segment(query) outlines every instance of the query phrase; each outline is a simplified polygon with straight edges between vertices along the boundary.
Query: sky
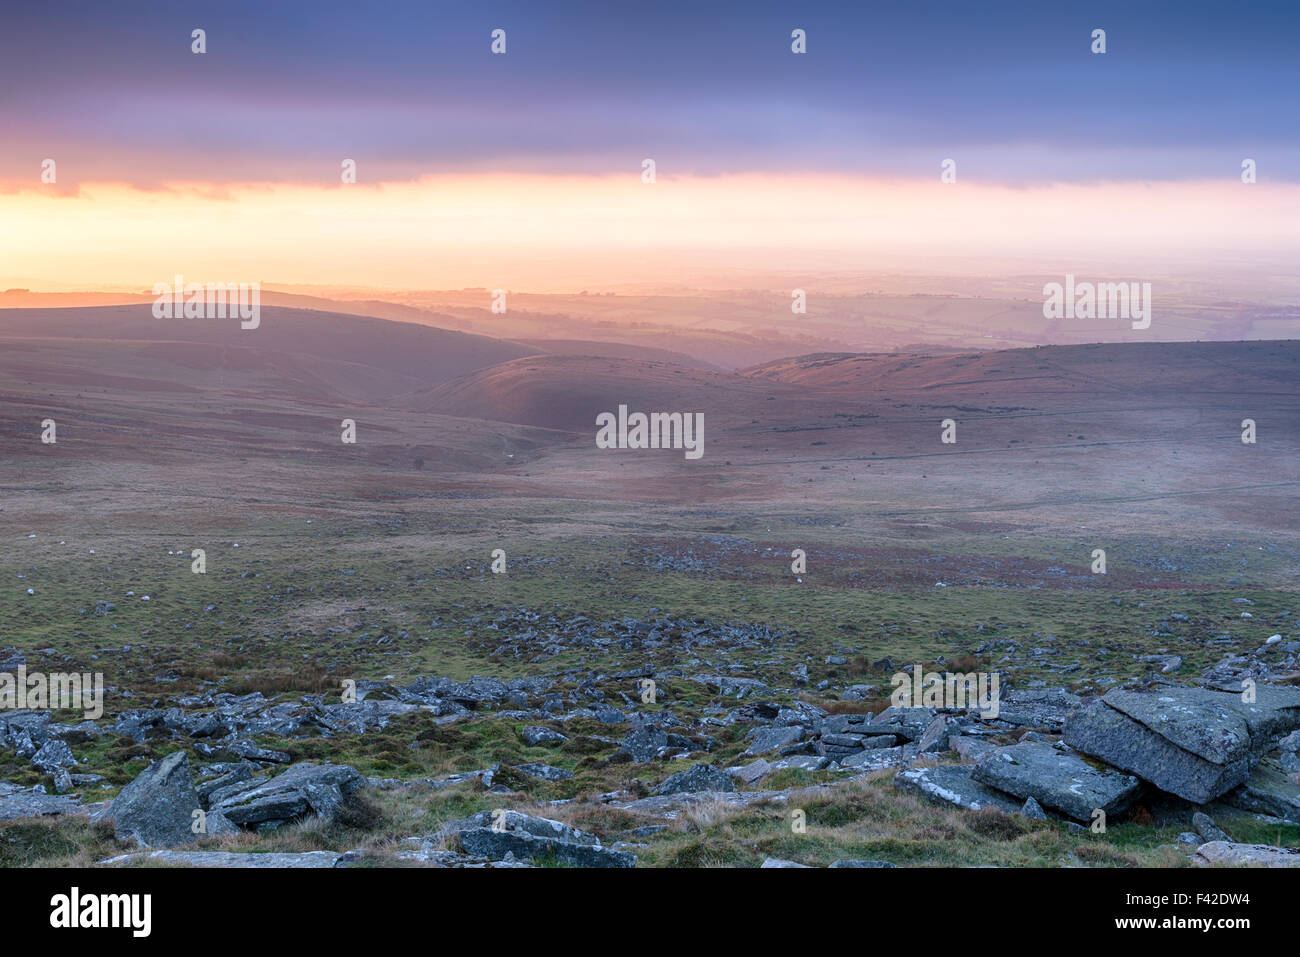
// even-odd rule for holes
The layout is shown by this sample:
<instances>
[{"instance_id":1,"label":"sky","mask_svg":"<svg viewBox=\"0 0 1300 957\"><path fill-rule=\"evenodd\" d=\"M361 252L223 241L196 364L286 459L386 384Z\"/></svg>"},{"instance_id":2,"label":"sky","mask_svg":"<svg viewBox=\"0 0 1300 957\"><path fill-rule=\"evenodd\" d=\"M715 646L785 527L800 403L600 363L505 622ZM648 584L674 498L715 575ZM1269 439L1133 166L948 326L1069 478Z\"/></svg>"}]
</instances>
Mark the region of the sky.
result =
<instances>
[{"instance_id":1,"label":"sky","mask_svg":"<svg viewBox=\"0 0 1300 957\"><path fill-rule=\"evenodd\" d=\"M1191 259L1231 254L1284 257L1300 251L1300 3L6 3L0 16L0 285L140 286L182 270L285 282L344 282L380 286L577 286L670 276L674 259L706 253L749 263L792 257L850 266L886 252ZM807 54L791 53L791 30L806 30ZM341 162L357 162L357 183L340 182ZM505 55L493 55L490 33L506 30ZM1241 183L1241 162L1253 158L1258 181ZM941 163L955 160L956 183L941 183ZM1093 29L1106 30L1106 53L1093 54ZM56 161L56 182L41 182L42 160ZM193 29L204 29L207 52L191 52ZM665 276L639 276L637 263L654 261ZM643 159L655 160L656 182L642 182Z\"/></svg>"}]
</instances>

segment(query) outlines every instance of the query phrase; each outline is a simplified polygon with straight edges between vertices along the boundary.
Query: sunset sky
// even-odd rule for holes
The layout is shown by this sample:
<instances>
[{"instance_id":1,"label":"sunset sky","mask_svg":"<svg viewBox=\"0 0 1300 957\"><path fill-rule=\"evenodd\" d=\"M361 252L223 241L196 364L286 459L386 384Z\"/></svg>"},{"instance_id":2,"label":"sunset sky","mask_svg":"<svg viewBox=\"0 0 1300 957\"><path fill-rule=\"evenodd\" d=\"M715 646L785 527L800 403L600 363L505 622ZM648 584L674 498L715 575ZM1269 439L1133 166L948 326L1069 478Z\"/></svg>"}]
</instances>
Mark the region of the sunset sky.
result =
<instances>
[{"instance_id":1,"label":"sunset sky","mask_svg":"<svg viewBox=\"0 0 1300 957\"><path fill-rule=\"evenodd\" d=\"M1300 254L1300 8L1293 4L1170 4L932 3L790 4L430 3L381 3L382 18L353 2L180 4L6 3L0 42L0 287L61 288L146 287L180 272L197 279L415 287L501 286L542 290L671 277L676 262L867 269L882 257L994 255L1069 264L1077 256L1140 262L1212 261L1222 252L1280 260ZM358 166L358 184L340 183L340 163L350 157ZM808 53L790 53L790 31L807 30ZM489 52L492 29L507 30L507 54ZM1090 53L1092 29L1107 30L1107 53ZM207 53L190 53L192 29L207 31ZM1257 161L1258 183L1241 183L1242 159ZM940 183L940 163L956 160L957 184ZM642 159L656 160L657 183L641 183ZM57 183L41 183L41 162L56 160Z\"/></svg>"}]
</instances>

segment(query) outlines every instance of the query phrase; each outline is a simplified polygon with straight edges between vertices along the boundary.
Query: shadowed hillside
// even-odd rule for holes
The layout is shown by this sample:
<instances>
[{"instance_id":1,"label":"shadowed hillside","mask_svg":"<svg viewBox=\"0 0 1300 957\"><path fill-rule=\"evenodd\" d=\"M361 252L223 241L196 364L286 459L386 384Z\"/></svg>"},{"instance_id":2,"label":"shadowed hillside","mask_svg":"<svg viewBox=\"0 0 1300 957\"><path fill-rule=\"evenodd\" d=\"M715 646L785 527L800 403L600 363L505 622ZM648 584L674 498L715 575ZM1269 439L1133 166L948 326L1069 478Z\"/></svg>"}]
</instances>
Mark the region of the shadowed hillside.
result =
<instances>
[{"instance_id":1,"label":"shadowed hillside","mask_svg":"<svg viewBox=\"0 0 1300 957\"><path fill-rule=\"evenodd\" d=\"M597 413L615 410L620 403L628 405L630 411L704 411L727 420L746 416L773 395L797 399L800 390L728 373L640 360L573 356L535 356L484 369L403 398L400 403L410 409L577 431L593 430Z\"/></svg>"},{"instance_id":2,"label":"shadowed hillside","mask_svg":"<svg viewBox=\"0 0 1300 957\"><path fill-rule=\"evenodd\" d=\"M387 384L378 383L377 395L391 395L533 353L529 347L486 337L397 321L277 307L263 307L258 328L241 330L236 319L154 319L150 305L70 309L30 309L0 310L0 339L123 340L196 344L205 348L161 350L154 356L164 361L159 375L171 378L181 369L216 369L228 362L237 368L267 362L253 356L277 354L326 362L318 374L331 379L330 363L360 364L392 378ZM164 364L174 358L178 368L168 371Z\"/></svg>"},{"instance_id":3,"label":"shadowed hillside","mask_svg":"<svg viewBox=\"0 0 1300 957\"><path fill-rule=\"evenodd\" d=\"M978 390L995 387L1011 394L1136 391L1267 392L1277 389L1291 395L1300 379L1300 340L1257 342L1087 344L947 355L907 354L820 354L785 359L744 370L745 375L826 392L896 392L930 390Z\"/></svg>"}]
</instances>

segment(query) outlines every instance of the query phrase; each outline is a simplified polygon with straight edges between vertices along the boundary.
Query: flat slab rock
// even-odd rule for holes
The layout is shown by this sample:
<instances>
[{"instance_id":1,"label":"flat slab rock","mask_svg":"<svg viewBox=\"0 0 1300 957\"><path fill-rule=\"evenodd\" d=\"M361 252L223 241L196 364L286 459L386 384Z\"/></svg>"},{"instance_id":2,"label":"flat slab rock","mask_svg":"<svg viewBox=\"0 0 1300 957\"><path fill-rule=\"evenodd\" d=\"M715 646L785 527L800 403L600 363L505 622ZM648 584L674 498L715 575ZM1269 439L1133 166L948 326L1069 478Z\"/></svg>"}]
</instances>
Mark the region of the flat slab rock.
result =
<instances>
[{"instance_id":1,"label":"flat slab rock","mask_svg":"<svg viewBox=\"0 0 1300 957\"><path fill-rule=\"evenodd\" d=\"M915 753L915 746L907 746L871 748L839 760L840 770L851 771L873 771L902 766Z\"/></svg>"},{"instance_id":2,"label":"flat slab rock","mask_svg":"<svg viewBox=\"0 0 1300 957\"><path fill-rule=\"evenodd\" d=\"M1199 847L1192 859L1193 866L1202 867L1225 866L1278 867L1300 868L1300 848L1282 848L1265 845L1253 845L1217 841L1204 844Z\"/></svg>"},{"instance_id":3,"label":"flat slab rock","mask_svg":"<svg viewBox=\"0 0 1300 957\"><path fill-rule=\"evenodd\" d=\"M600 841L596 836L559 821L526 814L510 809L504 809L500 812L482 811L470 817L451 821L443 825L430 840L437 840L472 829L491 829L494 825L508 832L522 833L541 838L576 844L599 845Z\"/></svg>"},{"instance_id":4,"label":"flat slab rock","mask_svg":"<svg viewBox=\"0 0 1300 957\"><path fill-rule=\"evenodd\" d=\"M849 868L862 869L880 869L897 868L896 864L886 861L870 859L842 859L831 863L827 867L839 869Z\"/></svg>"},{"instance_id":5,"label":"flat slab rock","mask_svg":"<svg viewBox=\"0 0 1300 957\"><path fill-rule=\"evenodd\" d=\"M974 766L968 765L940 765L931 767L911 768L899 772L894 779L895 788L907 792L916 793L935 801L951 804L967 810L976 811L989 807L996 807L1008 813L1014 813L1020 810L1023 802L984 785L973 777Z\"/></svg>"},{"instance_id":6,"label":"flat slab rock","mask_svg":"<svg viewBox=\"0 0 1300 957\"><path fill-rule=\"evenodd\" d=\"M674 820L684 808L703 803L722 803L740 807L767 802L780 803L792 800L804 800L827 796L833 792L833 787L828 785L814 785L790 790L717 791L703 792L690 792L652 796L631 801L608 801L610 807L667 820Z\"/></svg>"},{"instance_id":7,"label":"flat slab rock","mask_svg":"<svg viewBox=\"0 0 1300 957\"><path fill-rule=\"evenodd\" d=\"M1071 713L1066 723L1064 739L1070 747L1145 779L1163 790L1198 804L1207 803L1243 783L1260 757L1271 747L1275 739L1300 726L1300 689L1259 684L1256 689L1256 701L1247 705L1238 693L1196 688L1171 688L1145 692L1116 690L1086 702Z\"/></svg>"},{"instance_id":8,"label":"flat slab rock","mask_svg":"<svg viewBox=\"0 0 1300 957\"><path fill-rule=\"evenodd\" d=\"M205 851L155 850L123 855L97 862L102 866L128 866L145 862L177 866L210 868L334 868L342 855L332 851L321 851L297 853L252 853Z\"/></svg>"},{"instance_id":9,"label":"flat slab rock","mask_svg":"<svg viewBox=\"0 0 1300 957\"><path fill-rule=\"evenodd\" d=\"M654 789L654 795L668 795L687 792L716 791L734 791L734 784L730 776L725 771L708 764L697 764L688 769L671 775Z\"/></svg>"},{"instance_id":10,"label":"flat slab rock","mask_svg":"<svg viewBox=\"0 0 1300 957\"><path fill-rule=\"evenodd\" d=\"M625 802L611 802L610 806L625 811L671 820L675 819L682 809L698 804L712 802L743 806L781 792L767 791L756 791L742 792L734 791L712 791L686 792L664 795L657 795Z\"/></svg>"},{"instance_id":11,"label":"flat slab rock","mask_svg":"<svg viewBox=\"0 0 1300 957\"><path fill-rule=\"evenodd\" d=\"M1000 748L979 761L974 767L973 776L976 781L1022 799L1032 798L1045 807L1055 810L1079 822L1089 823L1096 808L1111 815L1126 808L1141 790L1141 781L1134 776L1110 769L1098 770L1078 755L1045 743L1021 743Z\"/></svg>"},{"instance_id":12,"label":"flat slab rock","mask_svg":"<svg viewBox=\"0 0 1300 957\"><path fill-rule=\"evenodd\" d=\"M1006 689L999 697L999 710L997 720L1020 727L1042 727L1058 731L1062 728L1069 712L1082 702L1081 698L1063 689Z\"/></svg>"},{"instance_id":13,"label":"flat slab rock","mask_svg":"<svg viewBox=\"0 0 1300 957\"><path fill-rule=\"evenodd\" d=\"M211 808L234 824L249 829L272 828L313 814L331 821L345 797L365 783L365 778L351 766L304 763L294 766L274 778L255 778L243 783L237 791L221 799Z\"/></svg>"},{"instance_id":14,"label":"flat slab rock","mask_svg":"<svg viewBox=\"0 0 1300 957\"><path fill-rule=\"evenodd\" d=\"M12 820L21 818L53 816L80 813L86 813L86 809L80 805L76 799L62 795L52 795L36 790L20 790L0 794L0 821Z\"/></svg>"},{"instance_id":15,"label":"flat slab rock","mask_svg":"<svg viewBox=\"0 0 1300 957\"><path fill-rule=\"evenodd\" d=\"M428 865L435 868L498 869L526 869L535 866L528 860L518 860L513 857L497 861L471 858L459 852L435 847L426 838L413 838L403 841L409 847L394 854L395 859Z\"/></svg>"},{"instance_id":16,"label":"flat slab rock","mask_svg":"<svg viewBox=\"0 0 1300 957\"><path fill-rule=\"evenodd\" d=\"M466 819L452 822L444 826L436 837L453 834L464 852L473 857L494 861L510 858L528 860L548 857L571 866L586 867L634 867L638 861L634 853L615 851L602 846L596 836L558 821L533 816L510 810L498 814L486 810Z\"/></svg>"},{"instance_id":17,"label":"flat slab rock","mask_svg":"<svg viewBox=\"0 0 1300 957\"><path fill-rule=\"evenodd\" d=\"M1300 785L1274 760L1265 757L1255 768L1246 782L1222 799L1232 806L1254 812L1266 814L1294 823L1300 823Z\"/></svg>"},{"instance_id":18,"label":"flat slab rock","mask_svg":"<svg viewBox=\"0 0 1300 957\"><path fill-rule=\"evenodd\" d=\"M550 858L571 866L598 868L628 868L636 866L637 858L634 853L614 850L598 845L562 841L538 836L522 831L496 831L490 828L472 828L461 830L458 835L461 846L467 854L495 861L502 860L511 855L516 859Z\"/></svg>"}]
</instances>

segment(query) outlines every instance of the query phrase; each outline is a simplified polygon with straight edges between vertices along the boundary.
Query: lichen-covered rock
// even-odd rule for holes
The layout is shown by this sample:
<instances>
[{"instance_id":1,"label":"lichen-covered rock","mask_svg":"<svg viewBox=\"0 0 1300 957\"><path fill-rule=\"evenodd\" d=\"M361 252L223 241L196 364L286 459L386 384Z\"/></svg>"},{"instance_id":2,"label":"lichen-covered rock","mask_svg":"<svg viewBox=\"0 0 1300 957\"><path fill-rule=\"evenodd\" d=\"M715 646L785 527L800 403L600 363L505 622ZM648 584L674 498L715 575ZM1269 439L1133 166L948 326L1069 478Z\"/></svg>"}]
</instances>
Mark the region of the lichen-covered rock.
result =
<instances>
[{"instance_id":1,"label":"lichen-covered rock","mask_svg":"<svg viewBox=\"0 0 1300 957\"><path fill-rule=\"evenodd\" d=\"M1244 783L1225 797L1223 801L1236 807L1254 812L1266 814L1295 823L1300 823L1300 786L1273 760L1265 758L1256 767Z\"/></svg>"},{"instance_id":2,"label":"lichen-covered rock","mask_svg":"<svg viewBox=\"0 0 1300 957\"><path fill-rule=\"evenodd\" d=\"M212 808L238 827L259 830L272 829L302 818L315 815L332 821L347 796L365 783L365 779L355 768L340 765L303 763L292 767L274 778L252 780L235 792L214 803Z\"/></svg>"},{"instance_id":3,"label":"lichen-covered rock","mask_svg":"<svg viewBox=\"0 0 1300 957\"><path fill-rule=\"evenodd\" d=\"M98 862L103 866L126 866L147 862L163 865L210 868L271 868L276 869L331 868L336 866L341 855L333 851L319 851L292 853L275 852L260 853L207 851L157 850L123 855Z\"/></svg>"},{"instance_id":4,"label":"lichen-covered rock","mask_svg":"<svg viewBox=\"0 0 1300 957\"><path fill-rule=\"evenodd\" d=\"M652 761L668 747L669 742L667 733L660 728L653 725L642 725L631 730L625 737L622 743L625 751L632 757L633 761L640 763Z\"/></svg>"},{"instance_id":5,"label":"lichen-covered rock","mask_svg":"<svg viewBox=\"0 0 1300 957\"><path fill-rule=\"evenodd\" d=\"M107 810L107 816L112 821L116 838L144 848L176 847L196 842L201 835L194 833L195 811L201 810L199 799L193 784L187 755L178 750L153 763L121 791Z\"/></svg>"},{"instance_id":6,"label":"lichen-covered rock","mask_svg":"<svg viewBox=\"0 0 1300 957\"><path fill-rule=\"evenodd\" d=\"M1300 848L1283 848L1265 845L1253 845L1216 841L1204 844L1199 847L1192 859L1193 866L1201 867L1218 866L1279 867L1300 868Z\"/></svg>"},{"instance_id":7,"label":"lichen-covered rock","mask_svg":"<svg viewBox=\"0 0 1300 957\"><path fill-rule=\"evenodd\" d=\"M1254 702L1244 702L1240 694L1197 688L1172 688L1149 692L1117 690L1087 702L1071 712L1066 723L1064 740L1073 748L1136 775L1166 791L1197 803L1207 803L1245 782L1255 764L1279 736L1300 726L1300 690L1259 684Z\"/></svg>"},{"instance_id":8,"label":"lichen-covered rock","mask_svg":"<svg viewBox=\"0 0 1300 957\"><path fill-rule=\"evenodd\" d=\"M637 861L636 854L604 848L595 836L558 821L504 809L496 811L484 811L466 819L449 822L427 842L432 845L445 840L459 845L466 855L494 861L504 860L508 856L518 859L551 858L559 862L578 867L634 867Z\"/></svg>"},{"instance_id":9,"label":"lichen-covered rock","mask_svg":"<svg viewBox=\"0 0 1300 957\"><path fill-rule=\"evenodd\" d=\"M560 744L568 740L566 736L559 732L542 726L524 726L519 733L526 744L533 747L543 745Z\"/></svg>"},{"instance_id":10,"label":"lichen-covered rock","mask_svg":"<svg viewBox=\"0 0 1300 957\"><path fill-rule=\"evenodd\" d=\"M689 769L672 775L664 781L652 792L656 795L667 795L686 792L717 791L725 792L734 791L734 781L725 771L708 764L697 764Z\"/></svg>"},{"instance_id":11,"label":"lichen-covered rock","mask_svg":"<svg viewBox=\"0 0 1300 957\"><path fill-rule=\"evenodd\" d=\"M1040 804L1081 822L1090 822L1096 809L1112 814L1126 808L1141 790L1141 783L1136 777L1109 769L1095 768L1078 755L1049 744L1031 742L1000 748L980 761L973 769L974 779L988 786L1023 799L1033 798Z\"/></svg>"},{"instance_id":12,"label":"lichen-covered rock","mask_svg":"<svg viewBox=\"0 0 1300 957\"><path fill-rule=\"evenodd\" d=\"M933 767L911 768L899 772L894 779L894 784L899 790L916 793L933 800L954 805L967 810L977 811L989 807L995 807L1007 813L1014 813L1020 810L1023 802L986 786L973 778L972 773L974 769L972 765L942 765Z\"/></svg>"},{"instance_id":13,"label":"lichen-covered rock","mask_svg":"<svg viewBox=\"0 0 1300 957\"><path fill-rule=\"evenodd\" d=\"M80 812L84 812L76 800L69 797L50 795L41 786L26 790L0 781L0 821L12 820L20 818L56 816Z\"/></svg>"}]
</instances>

